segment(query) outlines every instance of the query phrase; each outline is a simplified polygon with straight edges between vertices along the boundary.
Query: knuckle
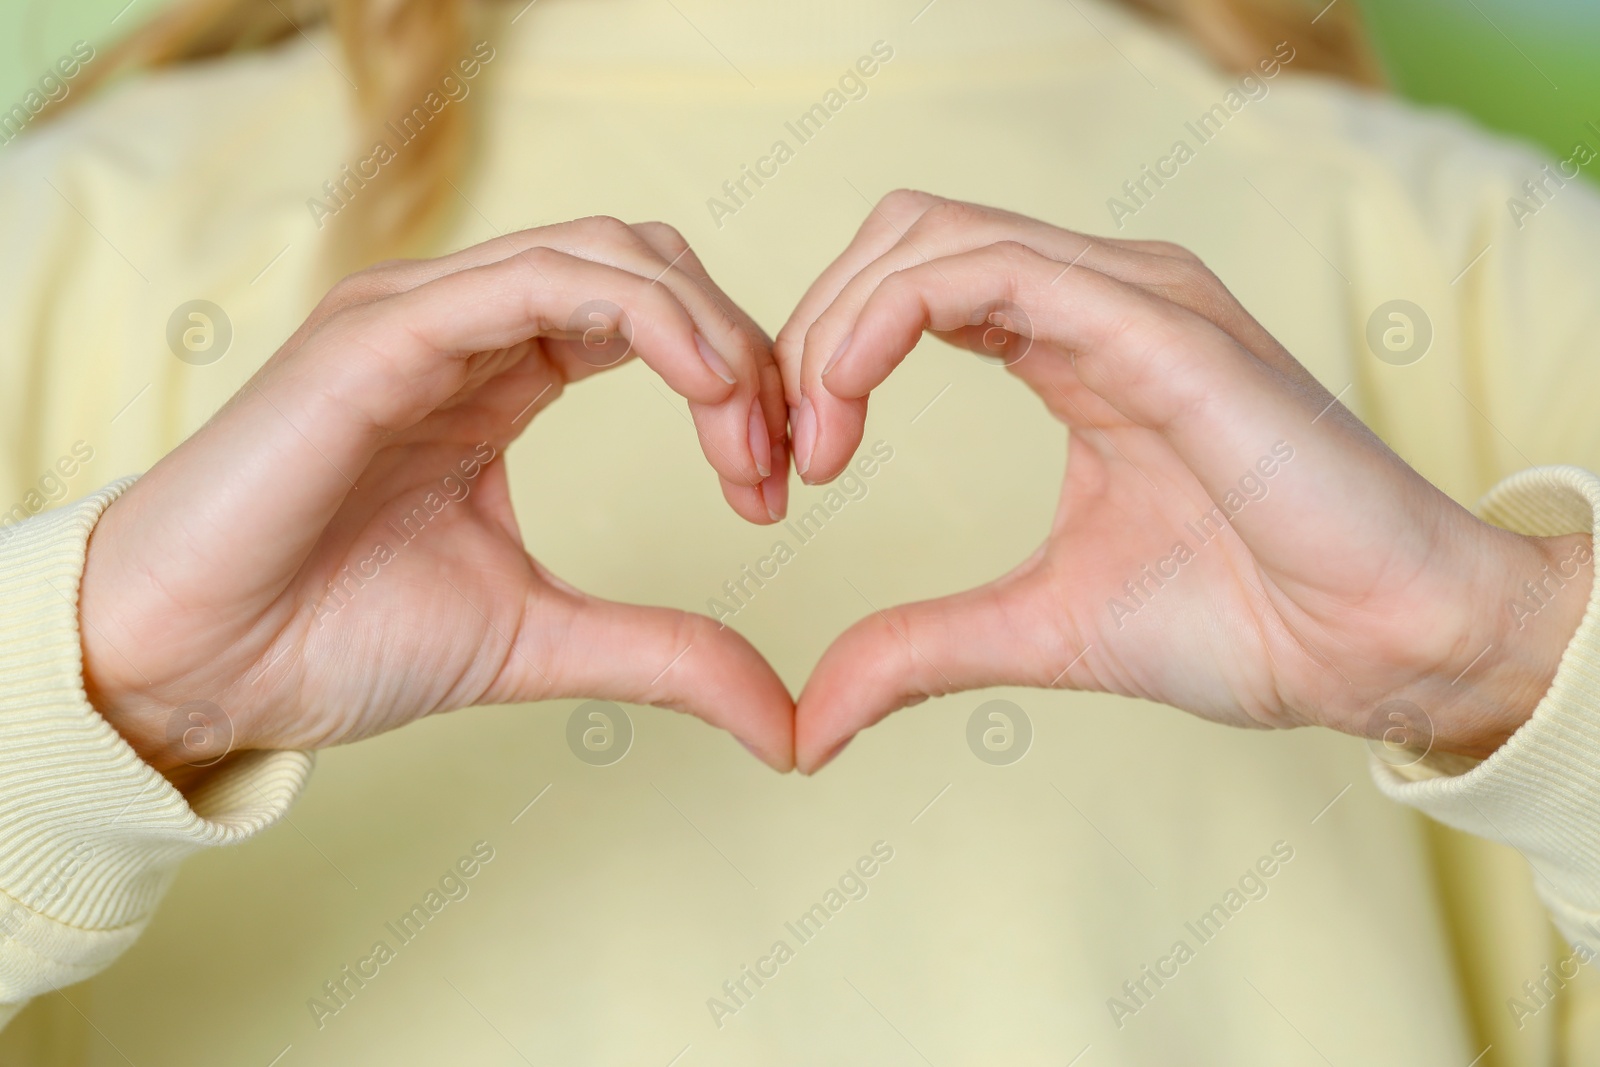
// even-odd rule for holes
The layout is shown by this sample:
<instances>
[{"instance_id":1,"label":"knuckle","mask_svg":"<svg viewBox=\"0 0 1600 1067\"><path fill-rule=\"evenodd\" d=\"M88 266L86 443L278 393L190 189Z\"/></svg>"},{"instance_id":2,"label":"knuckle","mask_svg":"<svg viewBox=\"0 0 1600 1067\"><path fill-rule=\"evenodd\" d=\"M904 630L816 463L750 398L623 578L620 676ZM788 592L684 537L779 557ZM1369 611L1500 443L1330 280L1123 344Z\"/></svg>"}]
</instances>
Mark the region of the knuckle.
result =
<instances>
[{"instance_id":1,"label":"knuckle","mask_svg":"<svg viewBox=\"0 0 1600 1067\"><path fill-rule=\"evenodd\" d=\"M1017 240L1005 239L993 243L990 247L992 251L1006 267L1016 268L1032 262L1039 258L1038 254L1029 246Z\"/></svg>"},{"instance_id":2,"label":"knuckle","mask_svg":"<svg viewBox=\"0 0 1600 1067\"><path fill-rule=\"evenodd\" d=\"M376 278L369 271L363 271L342 278L332 286L322 304L331 311L367 301L377 294L378 286Z\"/></svg>"},{"instance_id":3,"label":"knuckle","mask_svg":"<svg viewBox=\"0 0 1600 1067\"><path fill-rule=\"evenodd\" d=\"M516 258L518 265L531 266L538 273L542 274L547 270L553 273L559 270L572 259L564 253L544 245L537 245L520 252ZM507 260L500 263L511 266L513 261ZM488 264L492 268L502 264Z\"/></svg>"},{"instance_id":4,"label":"knuckle","mask_svg":"<svg viewBox=\"0 0 1600 1067\"><path fill-rule=\"evenodd\" d=\"M356 354L354 358L378 357L385 360L391 350L389 329L398 325L391 316L386 316L371 303L354 303L332 311L317 324L303 351L308 356L331 349L347 350Z\"/></svg>"},{"instance_id":5,"label":"knuckle","mask_svg":"<svg viewBox=\"0 0 1600 1067\"><path fill-rule=\"evenodd\" d=\"M1233 303L1231 296L1218 278L1202 263L1197 260L1175 260L1163 269L1157 288L1170 299L1182 306L1192 309L1213 320Z\"/></svg>"},{"instance_id":6,"label":"knuckle","mask_svg":"<svg viewBox=\"0 0 1600 1067\"><path fill-rule=\"evenodd\" d=\"M519 257L541 266L549 264L561 258L565 258L565 254L559 252L548 245L538 244L524 249L518 253Z\"/></svg>"},{"instance_id":7,"label":"knuckle","mask_svg":"<svg viewBox=\"0 0 1600 1067\"><path fill-rule=\"evenodd\" d=\"M896 303L916 293L919 287L916 272L920 269L920 265L895 270L884 277L877 287L873 296L892 303Z\"/></svg>"},{"instance_id":8,"label":"knuckle","mask_svg":"<svg viewBox=\"0 0 1600 1067\"><path fill-rule=\"evenodd\" d=\"M306 320L306 326L316 329L341 316L344 312L390 295L399 288L392 280L386 281L372 268L342 278L332 286L316 306Z\"/></svg>"},{"instance_id":9,"label":"knuckle","mask_svg":"<svg viewBox=\"0 0 1600 1067\"><path fill-rule=\"evenodd\" d=\"M1169 276L1169 283L1190 291L1205 291L1220 287L1220 282L1212 272L1197 258L1182 260L1176 260L1166 269Z\"/></svg>"},{"instance_id":10,"label":"knuckle","mask_svg":"<svg viewBox=\"0 0 1600 1067\"><path fill-rule=\"evenodd\" d=\"M958 201L941 199L925 209L918 225L925 223L929 228L950 229L961 229L981 221L985 216L983 209L968 203Z\"/></svg>"},{"instance_id":11,"label":"knuckle","mask_svg":"<svg viewBox=\"0 0 1600 1067\"><path fill-rule=\"evenodd\" d=\"M426 261L418 259L392 258L376 262L339 280L329 292L330 298L337 296L344 303L364 302L389 296L408 288L408 281L417 274L419 265Z\"/></svg>"},{"instance_id":12,"label":"knuckle","mask_svg":"<svg viewBox=\"0 0 1600 1067\"><path fill-rule=\"evenodd\" d=\"M884 195L877 204L877 212L890 219L915 218L942 201L940 197L918 190L906 188L898 188Z\"/></svg>"},{"instance_id":13,"label":"knuckle","mask_svg":"<svg viewBox=\"0 0 1600 1067\"><path fill-rule=\"evenodd\" d=\"M1095 349L1119 353L1126 360L1130 357L1145 357L1164 351L1167 346L1165 338L1159 336L1159 328L1146 316L1138 314L1131 309L1121 309L1118 313L1107 316L1097 330Z\"/></svg>"},{"instance_id":14,"label":"knuckle","mask_svg":"<svg viewBox=\"0 0 1600 1067\"><path fill-rule=\"evenodd\" d=\"M669 250L672 255L681 255L690 249L689 243L677 228L667 223L657 220L652 220L636 224L634 228L637 232L648 237L652 241Z\"/></svg>"},{"instance_id":15,"label":"knuckle","mask_svg":"<svg viewBox=\"0 0 1600 1067\"><path fill-rule=\"evenodd\" d=\"M881 197L878 206L884 208L925 207L928 203L937 199L931 194L906 187L901 187L890 191Z\"/></svg>"},{"instance_id":16,"label":"knuckle","mask_svg":"<svg viewBox=\"0 0 1600 1067\"><path fill-rule=\"evenodd\" d=\"M575 221L574 225L582 235L597 242L624 243L636 241L637 235L632 227L618 218L608 215L594 215Z\"/></svg>"},{"instance_id":17,"label":"knuckle","mask_svg":"<svg viewBox=\"0 0 1600 1067\"><path fill-rule=\"evenodd\" d=\"M708 639L719 631L718 624L707 616L693 612L682 612L675 627L673 655L691 644Z\"/></svg>"}]
</instances>

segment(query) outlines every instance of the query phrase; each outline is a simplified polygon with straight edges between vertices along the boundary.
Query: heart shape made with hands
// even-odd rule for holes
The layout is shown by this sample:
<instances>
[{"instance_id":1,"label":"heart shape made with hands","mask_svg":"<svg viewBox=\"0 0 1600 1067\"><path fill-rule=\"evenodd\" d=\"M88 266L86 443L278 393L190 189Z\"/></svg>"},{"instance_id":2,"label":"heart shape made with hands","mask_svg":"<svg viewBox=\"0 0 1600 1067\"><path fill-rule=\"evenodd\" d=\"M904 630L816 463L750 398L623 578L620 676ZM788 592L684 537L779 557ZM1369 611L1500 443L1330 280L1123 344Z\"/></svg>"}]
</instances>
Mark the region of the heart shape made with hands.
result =
<instances>
[{"instance_id":1,"label":"heart shape made with hands","mask_svg":"<svg viewBox=\"0 0 1600 1067\"><path fill-rule=\"evenodd\" d=\"M881 200L846 249L813 283L773 342L723 293L671 227L595 218L519 233L436 260L385 263L342 282L233 400L108 507L91 537L80 596L86 692L141 756L162 769L196 763L172 738L173 711L200 695L226 708L242 748L314 748L369 736L439 710L570 697L601 698L687 710L732 733L774 769L816 772L860 730L925 697L1002 684L1095 690L1164 702L1221 722L1262 728L1314 724L1375 737L1396 698L1451 715L1451 750L1484 755L1508 737L1547 686L1575 622L1567 609L1544 612L1513 636L1481 605L1515 598L1513 575L1537 573L1572 545L1519 537L1476 520L1395 456L1268 333L1191 253L1170 244L1093 238L1004 211L902 190ZM747 640L703 615L592 598L554 577L525 549L499 454L566 385L635 355L686 401L706 455L734 511L753 522L778 522L787 507L789 464L814 485L837 477L860 445L869 396L927 333L1002 361L1068 430L1067 466L1055 519L1041 547L1007 575L964 593L875 612L840 634L817 663L797 701ZM441 469L463 490L433 491Z\"/></svg>"}]
</instances>

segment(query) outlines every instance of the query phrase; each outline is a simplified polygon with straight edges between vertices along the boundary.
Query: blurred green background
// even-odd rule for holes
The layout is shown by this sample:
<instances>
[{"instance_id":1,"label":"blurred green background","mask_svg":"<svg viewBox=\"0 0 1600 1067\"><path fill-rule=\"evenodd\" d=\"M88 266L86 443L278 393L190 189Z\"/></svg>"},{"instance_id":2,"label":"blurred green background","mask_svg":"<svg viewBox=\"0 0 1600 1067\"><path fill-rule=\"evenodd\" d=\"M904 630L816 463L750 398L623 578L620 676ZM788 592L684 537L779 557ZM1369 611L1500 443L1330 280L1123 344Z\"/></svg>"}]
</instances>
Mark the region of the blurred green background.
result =
<instances>
[{"instance_id":1,"label":"blurred green background","mask_svg":"<svg viewBox=\"0 0 1600 1067\"><path fill-rule=\"evenodd\" d=\"M1600 137L1585 126L1600 121L1600 0L1333 0L1338 3L1360 3L1397 90L1419 102L1457 107L1491 128L1539 143L1558 157L1566 157L1579 137ZM97 46L161 9L166 0L0 0L0 101L15 102L74 40L85 38ZM1320 9L1324 0L1307 0L1311 10ZM1584 170L1593 177L1600 167Z\"/></svg>"}]
</instances>

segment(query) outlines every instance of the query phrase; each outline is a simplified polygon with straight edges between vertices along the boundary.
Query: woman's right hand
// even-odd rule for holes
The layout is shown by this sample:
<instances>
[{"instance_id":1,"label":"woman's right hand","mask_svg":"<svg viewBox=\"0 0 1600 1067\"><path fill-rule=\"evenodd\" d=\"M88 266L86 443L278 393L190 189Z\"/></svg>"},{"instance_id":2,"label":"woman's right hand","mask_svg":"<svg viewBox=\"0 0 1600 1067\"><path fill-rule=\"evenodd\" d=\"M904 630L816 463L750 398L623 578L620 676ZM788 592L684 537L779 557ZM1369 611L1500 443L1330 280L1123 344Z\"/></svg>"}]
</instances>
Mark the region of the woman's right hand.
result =
<instances>
[{"instance_id":1,"label":"woman's right hand","mask_svg":"<svg viewBox=\"0 0 1600 1067\"><path fill-rule=\"evenodd\" d=\"M668 226L591 218L503 237L439 260L384 263L343 281L235 397L108 508L91 536L80 598L85 686L91 702L153 767L165 771L216 759L228 748L311 749L364 738L436 712L482 704L593 696L689 711L732 733L775 770L792 767L792 698L769 665L743 638L700 615L595 599L553 578L524 549L504 470L504 448L570 383L635 353L687 400L706 454L733 509L754 522L776 521L787 508L786 408L768 337L721 293L679 235ZM182 709L198 700L222 709L228 728L191 730Z\"/></svg>"}]
</instances>

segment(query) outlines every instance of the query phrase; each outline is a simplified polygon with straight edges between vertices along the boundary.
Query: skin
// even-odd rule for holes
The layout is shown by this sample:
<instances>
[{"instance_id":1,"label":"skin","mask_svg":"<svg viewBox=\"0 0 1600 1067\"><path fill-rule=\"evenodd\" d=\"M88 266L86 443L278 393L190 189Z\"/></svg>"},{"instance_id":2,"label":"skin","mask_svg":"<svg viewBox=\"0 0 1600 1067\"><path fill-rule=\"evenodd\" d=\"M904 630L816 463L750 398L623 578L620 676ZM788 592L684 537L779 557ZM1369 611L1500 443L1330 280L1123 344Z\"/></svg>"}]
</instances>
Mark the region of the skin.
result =
<instances>
[{"instance_id":1,"label":"skin","mask_svg":"<svg viewBox=\"0 0 1600 1067\"><path fill-rule=\"evenodd\" d=\"M1486 757L1526 720L1546 690L1586 607L1593 567L1589 536L1526 538L1481 522L1409 468L1259 325L1195 256L1173 245L1093 238L995 209L904 191L886 197L802 300L776 341L792 418L796 468L807 482L825 482L840 473L860 443L868 398L927 332L976 351L1001 354L1071 438L1059 507L1045 544L1005 577L955 596L893 608L860 621L837 639L815 667L797 703L796 760L802 772L816 771L861 729L928 696L1001 684L1103 691L1159 701L1219 722L1262 729L1317 725L1361 736L1395 736L1381 705L1402 699L1423 710L1402 734L1412 747ZM1286 443L1293 455L1262 481L1268 493L1243 507L1203 544L1185 529ZM1546 565L1562 567L1570 588L1521 626L1509 606ZM1146 583L1137 611L1113 611L1113 598L1132 606L1125 584L1165 558L1170 580ZM1170 560L1180 540L1194 551L1180 567Z\"/></svg>"},{"instance_id":2,"label":"skin","mask_svg":"<svg viewBox=\"0 0 1600 1067\"><path fill-rule=\"evenodd\" d=\"M792 768L792 697L767 663L741 636L700 615L594 599L553 577L525 550L507 487L504 450L567 387L630 351L688 402L706 455L733 510L753 522L769 523L786 508L788 462L781 384L767 336L717 289L674 229L594 218L519 233L434 261L385 263L343 281L234 398L107 509L91 538L80 598L86 688L91 701L148 762L179 779L231 748L320 748L372 736L432 713L469 706L583 695L687 710L731 732L777 771ZM325 591L345 567L357 568L447 476L470 487L335 612L326 612ZM568 329L574 310L592 300L610 301L631 323L619 335L600 320L587 335ZM186 702L214 703L227 721L188 724ZM469 480L461 467L487 442L495 457ZM714 350L715 368L700 353L699 338Z\"/></svg>"},{"instance_id":3,"label":"skin","mask_svg":"<svg viewBox=\"0 0 1600 1067\"><path fill-rule=\"evenodd\" d=\"M1422 710L1402 740L1432 750L1486 757L1526 720L1548 687L1586 605L1593 567L1588 535L1531 539L1480 522L1402 462L1262 328L1194 256L1175 245L1091 238L1002 211L903 190L884 199L796 308L774 344L723 295L670 227L594 218L522 233L439 260L385 264L344 281L238 396L110 506L92 535L80 600L89 699L144 758L179 782L229 748L315 748L371 736L431 713L477 704L594 696L680 709L730 731L774 769L820 770L860 730L925 697L1001 684L1069 688L1147 697L1231 725L1266 728L1318 725L1369 738L1393 733L1382 707L1401 699ZM797 470L812 484L838 476L859 446L869 397L927 332L1005 362L1065 428L1071 445L1057 515L1044 545L1006 576L962 594L877 612L840 635L816 666L797 703L750 644L701 615L599 601L553 578L524 549L507 490L503 450L564 388L631 349L684 398L731 507L756 523L783 515L791 445ZM326 587L484 442L495 451L464 495L337 612L322 611ZM600 298L626 312L628 341L569 330L573 309ZM1549 567L1571 586L1533 616L1518 620L1508 605ZM227 730L185 730L184 705L200 698L223 709ZM1258 487L1198 545L1191 524L1244 487ZM1174 573L1173 547L1183 541L1193 550Z\"/></svg>"}]
</instances>

